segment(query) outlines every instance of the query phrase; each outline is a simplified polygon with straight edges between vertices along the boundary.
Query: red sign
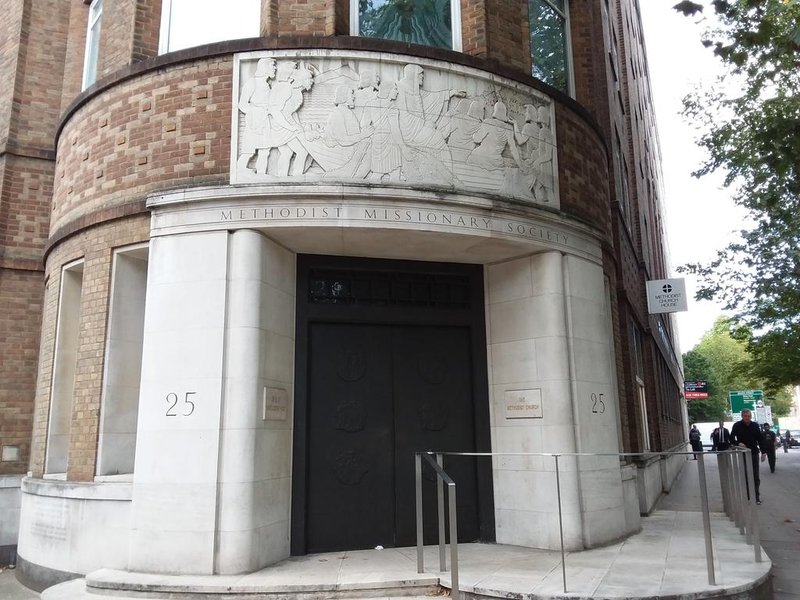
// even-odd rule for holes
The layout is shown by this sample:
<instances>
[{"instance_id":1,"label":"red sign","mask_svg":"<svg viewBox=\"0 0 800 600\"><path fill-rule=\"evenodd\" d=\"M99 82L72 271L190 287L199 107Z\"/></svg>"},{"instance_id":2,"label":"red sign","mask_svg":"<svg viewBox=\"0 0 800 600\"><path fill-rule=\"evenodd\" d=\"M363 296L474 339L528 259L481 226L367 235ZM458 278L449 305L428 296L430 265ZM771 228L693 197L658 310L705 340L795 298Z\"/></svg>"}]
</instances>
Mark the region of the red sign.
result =
<instances>
[{"instance_id":1,"label":"red sign","mask_svg":"<svg viewBox=\"0 0 800 600\"><path fill-rule=\"evenodd\" d=\"M710 395L706 392L695 392L685 391L685 397L687 400L692 399L707 399Z\"/></svg>"}]
</instances>

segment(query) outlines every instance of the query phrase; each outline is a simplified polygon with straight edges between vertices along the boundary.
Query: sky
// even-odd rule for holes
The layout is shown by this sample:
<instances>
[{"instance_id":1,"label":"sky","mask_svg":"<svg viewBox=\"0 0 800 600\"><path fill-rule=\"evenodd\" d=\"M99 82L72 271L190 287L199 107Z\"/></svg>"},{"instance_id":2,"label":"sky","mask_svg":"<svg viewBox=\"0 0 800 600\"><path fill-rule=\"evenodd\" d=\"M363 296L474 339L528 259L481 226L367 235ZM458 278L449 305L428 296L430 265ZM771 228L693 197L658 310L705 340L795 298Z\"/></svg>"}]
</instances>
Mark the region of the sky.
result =
<instances>
[{"instance_id":1,"label":"sky","mask_svg":"<svg viewBox=\"0 0 800 600\"><path fill-rule=\"evenodd\" d=\"M730 191L722 189L722 175L715 174L696 179L690 173L702 164L705 154L694 142L698 132L680 115L682 98L699 84L712 81L720 71L719 64L710 51L701 45L700 36L709 19L699 22L703 17L686 17L671 8L678 0L639 0L661 147L667 234L674 277L684 277L674 269L688 262L705 261L714 257L717 250L724 248L743 224L746 213L732 203ZM723 310L720 305L707 301L695 301L693 297L696 286L695 278L686 276L689 311L676 313L681 349L684 353L693 348Z\"/></svg>"}]
</instances>

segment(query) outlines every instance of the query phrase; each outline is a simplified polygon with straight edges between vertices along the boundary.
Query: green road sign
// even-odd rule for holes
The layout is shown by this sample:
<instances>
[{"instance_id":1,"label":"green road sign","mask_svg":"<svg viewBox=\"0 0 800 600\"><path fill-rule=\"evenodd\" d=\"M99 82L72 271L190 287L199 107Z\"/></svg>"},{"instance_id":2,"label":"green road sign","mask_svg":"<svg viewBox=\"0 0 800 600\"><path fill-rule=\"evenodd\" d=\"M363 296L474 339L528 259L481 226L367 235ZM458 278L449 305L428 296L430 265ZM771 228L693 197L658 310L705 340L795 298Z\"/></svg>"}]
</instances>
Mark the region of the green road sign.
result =
<instances>
[{"instance_id":1,"label":"green road sign","mask_svg":"<svg viewBox=\"0 0 800 600\"><path fill-rule=\"evenodd\" d=\"M747 390L743 391L729 391L729 401L732 414L740 413L745 409L752 411L758 406L763 406L763 390Z\"/></svg>"}]
</instances>

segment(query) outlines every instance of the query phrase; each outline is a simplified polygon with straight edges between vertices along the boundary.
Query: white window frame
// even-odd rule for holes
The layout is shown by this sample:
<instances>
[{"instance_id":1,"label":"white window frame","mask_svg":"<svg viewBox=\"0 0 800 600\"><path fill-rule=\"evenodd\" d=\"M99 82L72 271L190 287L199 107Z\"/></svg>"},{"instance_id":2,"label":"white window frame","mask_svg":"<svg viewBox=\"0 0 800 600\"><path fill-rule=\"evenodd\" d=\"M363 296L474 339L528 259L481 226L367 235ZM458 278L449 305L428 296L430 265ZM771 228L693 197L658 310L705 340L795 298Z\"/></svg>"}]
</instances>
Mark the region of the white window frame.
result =
<instances>
[{"instance_id":1,"label":"white window frame","mask_svg":"<svg viewBox=\"0 0 800 600\"><path fill-rule=\"evenodd\" d=\"M84 276L84 259L79 259L61 267L55 329L55 342L53 350L44 469L44 478L64 479L68 468L69 434L72 415L77 365L77 356L80 345L80 318Z\"/></svg>"},{"instance_id":2,"label":"white window frame","mask_svg":"<svg viewBox=\"0 0 800 600\"><path fill-rule=\"evenodd\" d=\"M462 30L460 4L460 0L450 0L451 10L452 50L460 52L463 50ZM359 22L360 13L358 0L350 0L350 36L360 37Z\"/></svg>"},{"instance_id":3,"label":"white window frame","mask_svg":"<svg viewBox=\"0 0 800 600\"><path fill-rule=\"evenodd\" d=\"M103 0L92 0L89 9L89 16L87 26L82 84L82 89L86 89L96 81L98 72L100 35L102 24L103 4Z\"/></svg>"},{"instance_id":4,"label":"white window frame","mask_svg":"<svg viewBox=\"0 0 800 600\"><path fill-rule=\"evenodd\" d=\"M146 277L149 260L149 242L116 248L113 252L105 347L105 354L98 435L95 481L130 479L134 470L135 444L137 429L136 416L127 431L119 431L121 410L124 406L116 395L131 390L133 386L113 386L110 379L116 379L121 371L130 371L137 360L136 370L141 372L144 316L147 286ZM138 297L123 293L123 277L129 277L132 261L143 263L145 280ZM141 326L140 337L130 338L132 331L128 328L128 335L123 334L121 338L119 329L126 329L125 324L118 321L117 314L121 312L130 318L136 312L131 310L131 306L142 309L137 325ZM139 343L137 357L118 350L112 351L114 340L122 339L130 343L134 340ZM119 441L113 438L127 438L129 442L132 435L133 449L127 454L119 448ZM139 382L136 387L135 415L138 415ZM108 431L110 423L112 431L110 436Z\"/></svg>"},{"instance_id":5,"label":"white window frame","mask_svg":"<svg viewBox=\"0 0 800 600\"><path fill-rule=\"evenodd\" d=\"M546 3L564 19L565 36L566 44L566 50L567 86L566 93L571 97L575 97L574 67L570 22L570 0L564 0L564 8L563 10L554 4L552 0L541 0ZM528 7L530 12L530 1L526 0ZM531 60L533 57L533 50L530 48L531 56ZM528 19L530 23L530 15Z\"/></svg>"}]
</instances>

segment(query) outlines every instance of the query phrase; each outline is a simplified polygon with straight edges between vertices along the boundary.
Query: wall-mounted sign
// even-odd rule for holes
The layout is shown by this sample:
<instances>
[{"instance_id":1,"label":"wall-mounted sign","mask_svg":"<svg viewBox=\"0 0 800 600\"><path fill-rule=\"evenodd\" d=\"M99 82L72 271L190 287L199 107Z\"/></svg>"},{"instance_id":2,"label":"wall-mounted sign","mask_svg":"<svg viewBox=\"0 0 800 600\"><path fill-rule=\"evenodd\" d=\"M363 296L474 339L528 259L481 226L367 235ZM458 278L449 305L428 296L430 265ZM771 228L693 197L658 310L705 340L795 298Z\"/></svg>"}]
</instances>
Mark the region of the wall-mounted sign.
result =
<instances>
[{"instance_id":1,"label":"wall-mounted sign","mask_svg":"<svg viewBox=\"0 0 800 600\"><path fill-rule=\"evenodd\" d=\"M288 417L288 395L285 389L273 388L269 388L265 387L263 395L262 419L268 421L285 421Z\"/></svg>"},{"instance_id":2,"label":"wall-mounted sign","mask_svg":"<svg viewBox=\"0 0 800 600\"><path fill-rule=\"evenodd\" d=\"M669 279L646 281L647 291L648 310L650 314L678 312L688 310L685 286L685 281L682 277L677 279Z\"/></svg>"},{"instance_id":3,"label":"wall-mounted sign","mask_svg":"<svg viewBox=\"0 0 800 600\"><path fill-rule=\"evenodd\" d=\"M542 401L542 396L541 389L530 389L526 390L509 390L505 392L504 402L505 406L505 419L511 419L536 418L543 418Z\"/></svg>"},{"instance_id":4,"label":"wall-mounted sign","mask_svg":"<svg viewBox=\"0 0 800 600\"><path fill-rule=\"evenodd\" d=\"M684 395L686 399L707 399L709 395L708 390L707 381L695 380L693 381L684 381Z\"/></svg>"}]
</instances>

